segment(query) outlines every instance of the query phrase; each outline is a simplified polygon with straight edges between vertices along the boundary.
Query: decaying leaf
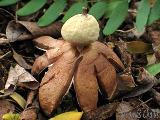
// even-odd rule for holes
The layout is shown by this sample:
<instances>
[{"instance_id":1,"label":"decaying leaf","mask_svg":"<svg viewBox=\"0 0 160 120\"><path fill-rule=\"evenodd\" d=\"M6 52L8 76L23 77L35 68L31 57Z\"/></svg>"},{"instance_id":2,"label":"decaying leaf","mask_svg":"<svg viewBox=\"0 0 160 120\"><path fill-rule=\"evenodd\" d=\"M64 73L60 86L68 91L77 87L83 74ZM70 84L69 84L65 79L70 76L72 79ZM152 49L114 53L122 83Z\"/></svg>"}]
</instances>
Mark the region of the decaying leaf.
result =
<instances>
[{"instance_id":1,"label":"decaying leaf","mask_svg":"<svg viewBox=\"0 0 160 120\"><path fill-rule=\"evenodd\" d=\"M121 60L125 66L126 67L130 67L132 62L131 55L127 50L127 43L121 40L116 44L116 45L119 50L120 54L120 56Z\"/></svg>"},{"instance_id":2,"label":"decaying leaf","mask_svg":"<svg viewBox=\"0 0 160 120\"><path fill-rule=\"evenodd\" d=\"M155 83L157 80L153 75L148 72L145 68L141 67L139 69L139 74L137 79L137 83L138 82L141 84L151 83Z\"/></svg>"},{"instance_id":3,"label":"decaying leaf","mask_svg":"<svg viewBox=\"0 0 160 120\"><path fill-rule=\"evenodd\" d=\"M148 62L147 66L152 65L150 64L155 64L156 63L156 59L155 54L148 54L147 57L147 62Z\"/></svg>"},{"instance_id":4,"label":"decaying leaf","mask_svg":"<svg viewBox=\"0 0 160 120\"><path fill-rule=\"evenodd\" d=\"M81 120L106 120L113 115L116 111L116 109L119 103L114 102L116 103L111 103L100 107L94 110L84 113L83 114Z\"/></svg>"},{"instance_id":5,"label":"decaying leaf","mask_svg":"<svg viewBox=\"0 0 160 120\"><path fill-rule=\"evenodd\" d=\"M150 36L151 34L152 41L154 44L154 45L158 46L160 42L159 39L160 41L160 32L157 30L155 30L151 29L150 32Z\"/></svg>"},{"instance_id":6,"label":"decaying leaf","mask_svg":"<svg viewBox=\"0 0 160 120\"><path fill-rule=\"evenodd\" d=\"M18 78L17 80L17 74L12 66L11 65L9 72L8 78L5 85L5 89L9 89L9 88L12 84L14 87L17 83Z\"/></svg>"},{"instance_id":7,"label":"decaying leaf","mask_svg":"<svg viewBox=\"0 0 160 120\"><path fill-rule=\"evenodd\" d=\"M126 91L125 92L130 90L136 86L135 81L134 83L134 79L131 73L131 68L127 68L129 69L125 69L125 70L122 74L118 75L117 74L118 84L118 90L122 91Z\"/></svg>"},{"instance_id":8,"label":"decaying leaf","mask_svg":"<svg viewBox=\"0 0 160 120\"><path fill-rule=\"evenodd\" d=\"M30 91L27 97L26 108L27 108L33 105L33 103L38 91L36 90L34 91Z\"/></svg>"},{"instance_id":9,"label":"decaying leaf","mask_svg":"<svg viewBox=\"0 0 160 120\"><path fill-rule=\"evenodd\" d=\"M153 99L151 99L151 98L145 101L143 101L139 99L131 99L127 102L124 101L123 103L127 103L126 106L127 104L132 107L129 108L133 108L131 110L127 111L122 115L127 115L125 114L129 115L128 118L129 116L139 120L143 119L148 120L159 120L160 116L160 112L159 109L153 109L148 106L147 103L148 102Z\"/></svg>"},{"instance_id":10,"label":"decaying leaf","mask_svg":"<svg viewBox=\"0 0 160 120\"><path fill-rule=\"evenodd\" d=\"M127 49L130 53L134 54L139 53L145 53L153 51L152 50L152 45L147 43L145 43L141 41L130 41L132 42L127 42Z\"/></svg>"},{"instance_id":11,"label":"decaying leaf","mask_svg":"<svg viewBox=\"0 0 160 120\"><path fill-rule=\"evenodd\" d=\"M5 89L8 89L11 85L15 86L19 86L28 88L34 90L38 88L39 86L39 82L28 72L23 68L17 64L14 69L11 65L11 67L9 73L9 74L5 87Z\"/></svg>"},{"instance_id":12,"label":"decaying leaf","mask_svg":"<svg viewBox=\"0 0 160 120\"><path fill-rule=\"evenodd\" d=\"M26 69L31 69L32 68L31 65L30 65L26 62L22 56L17 53L16 52L16 51L12 49L13 53L13 57L17 62L19 65Z\"/></svg>"},{"instance_id":13,"label":"decaying leaf","mask_svg":"<svg viewBox=\"0 0 160 120\"><path fill-rule=\"evenodd\" d=\"M0 120L2 120L2 116L7 113L12 112L14 112L15 108L15 106L8 101L6 100L0 99Z\"/></svg>"},{"instance_id":14,"label":"decaying leaf","mask_svg":"<svg viewBox=\"0 0 160 120\"><path fill-rule=\"evenodd\" d=\"M150 32L153 44L152 44L154 52L155 52L155 56L158 61L160 60L160 51L159 47L160 41L160 32L158 31L153 30Z\"/></svg>"},{"instance_id":15,"label":"decaying leaf","mask_svg":"<svg viewBox=\"0 0 160 120\"><path fill-rule=\"evenodd\" d=\"M10 42L13 42L17 40L22 40L31 39L42 36L47 35L52 36L56 38L60 37L60 31L62 24L58 22L54 23L51 25L47 27L40 28L35 22L19 21L10 21L6 29L6 35Z\"/></svg>"},{"instance_id":16,"label":"decaying leaf","mask_svg":"<svg viewBox=\"0 0 160 120\"><path fill-rule=\"evenodd\" d=\"M158 92L154 89L151 90L151 91L153 94L153 96L159 106L160 106L160 93Z\"/></svg>"},{"instance_id":17,"label":"decaying leaf","mask_svg":"<svg viewBox=\"0 0 160 120\"><path fill-rule=\"evenodd\" d=\"M124 96L124 98L128 98L138 96L150 90L151 90L151 89L155 84L156 78L148 73L144 68L141 68L140 71L139 75L137 79L137 80L139 83L139 85L138 85L131 90L128 94Z\"/></svg>"},{"instance_id":18,"label":"decaying leaf","mask_svg":"<svg viewBox=\"0 0 160 120\"><path fill-rule=\"evenodd\" d=\"M128 103L130 102L126 102L124 101L120 103L117 108L116 113L116 120L138 120L137 116L138 116L136 112L134 111L134 107L130 105L132 104Z\"/></svg>"}]
</instances>

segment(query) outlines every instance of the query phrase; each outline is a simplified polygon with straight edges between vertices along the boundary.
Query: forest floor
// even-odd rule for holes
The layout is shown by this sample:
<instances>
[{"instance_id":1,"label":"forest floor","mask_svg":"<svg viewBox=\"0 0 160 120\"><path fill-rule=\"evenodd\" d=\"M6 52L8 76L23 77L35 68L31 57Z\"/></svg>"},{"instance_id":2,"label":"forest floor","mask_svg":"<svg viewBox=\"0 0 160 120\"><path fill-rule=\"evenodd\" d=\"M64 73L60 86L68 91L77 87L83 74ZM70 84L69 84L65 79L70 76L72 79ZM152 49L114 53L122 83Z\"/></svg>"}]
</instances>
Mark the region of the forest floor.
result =
<instances>
[{"instance_id":1,"label":"forest floor","mask_svg":"<svg viewBox=\"0 0 160 120\"><path fill-rule=\"evenodd\" d=\"M56 39L61 39L61 35L60 33L62 25L58 20L49 26L42 29L37 26L35 22L39 16L37 15L33 15L25 17L19 17L15 16L16 6L12 6L10 7L4 7L0 8L0 120L1 120L3 115L7 113L16 113L20 114L20 118L24 120L30 119L35 120L44 120L64 112L70 111L81 110L77 101L74 86L72 85L60 104L52 115L48 117L44 114L43 109L39 105L38 92L39 86L44 75L48 70L48 68L43 69L39 74L32 74L31 70L36 58L44 54L48 48L45 47L51 46L49 41L42 40L36 41L35 39L41 36L50 36ZM160 87L159 83L160 76L157 72L160 68L157 63L154 68L150 66L159 62L160 60L160 51L159 47L160 41L160 21L156 21L152 26L147 26L144 32L140 33L136 32L133 25L134 16L131 12L125 21L116 32L108 36L104 36L101 32L100 34L99 41L105 44L111 48L121 60L125 67L123 71L117 73L117 77L119 77L117 94L114 99L110 101L100 92L98 96L98 107L97 109L83 114L82 119L85 120L106 120L104 119L112 120L116 119L117 120L160 120ZM102 19L98 21L103 29L106 19ZM151 70L150 74L147 70Z\"/></svg>"}]
</instances>

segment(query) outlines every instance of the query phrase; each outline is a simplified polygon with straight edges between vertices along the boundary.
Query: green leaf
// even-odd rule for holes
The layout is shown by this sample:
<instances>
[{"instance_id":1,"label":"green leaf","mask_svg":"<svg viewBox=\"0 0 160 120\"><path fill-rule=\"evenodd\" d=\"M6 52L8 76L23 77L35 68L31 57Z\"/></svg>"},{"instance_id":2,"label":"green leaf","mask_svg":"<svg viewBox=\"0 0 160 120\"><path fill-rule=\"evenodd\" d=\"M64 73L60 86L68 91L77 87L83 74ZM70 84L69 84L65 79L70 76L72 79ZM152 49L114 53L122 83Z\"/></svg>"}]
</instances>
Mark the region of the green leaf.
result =
<instances>
[{"instance_id":1,"label":"green leaf","mask_svg":"<svg viewBox=\"0 0 160 120\"><path fill-rule=\"evenodd\" d=\"M24 109L26 104L26 100L19 94L15 92L9 96L14 100Z\"/></svg>"},{"instance_id":2,"label":"green leaf","mask_svg":"<svg viewBox=\"0 0 160 120\"><path fill-rule=\"evenodd\" d=\"M82 12L82 8L87 5L86 2L80 2L73 4L70 8L66 13L62 20L63 23L69 19L71 17L77 14L83 13Z\"/></svg>"},{"instance_id":3,"label":"green leaf","mask_svg":"<svg viewBox=\"0 0 160 120\"><path fill-rule=\"evenodd\" d=\"M2 117L3 120L20 120L20 114L6 113L8 114L4 114Z\"/></svg>"},{"instance_id":4,"label":"green leaf","mask_svg":"<svg viewBox=\"0 0 160 120\"><path fill-rule=\"evenodd\" d=\"M158 64L153 64L146 67L146 69L150 74L154 76L159 73L160 73L160 63L156 63Z\"/></svg>"},{"instance_id":5,"label":"green leaf","mask_svg":"<svg viewBox=\"0 0 160 120\"><path fill-rule=\"evenodd\" d=\"M113 11L120 2L121 1L114 1L116 2L111 2L107 4L105 11L105 17L108 18L109 18L109 15L110 17Z\"/></svg>"},{"instance_id":6,"label":"green leaf","mask_svg":"<svg viewBox=\"0 0 160 120\"><path fill-rule=\"evenodd\" d=\"M38 25L41 26L46 26L50 24L56 20L59 16L61 12L63 12L64 9L66 5L66 0L55 0L55 1L44 14L38 21Z\"/></svg>"},{"instance_id":7,"label":"green leaf","mask_svg":"<svg viewBox=\"0 0 160 120\"><path fill-rule=\"evenodd\" d=\"M160 19L160 0L157 0L153 7L151 9L150 14L148 19L148 23L149 25L153 23L155 21L159 19Z\"/></svg>"},{"instance_id":8,"label":"green leaf","mask_svg":"<svg viewBox=\"0 0 160 120\"><path fill-rule=\"evenodd\" d=\"M0 6L8 6L16 3L21 0L1 0L0 2Z\"/></svg>"},{"instance_id":9,"label":"green leaf","mask_svg":"<svg viewBox=\"0 0 160 120\"><path fill-rule=\"evenodd\" d=\"M150 5L148 0L142 0L139 5L138 8L136 19L136 27L138 31L139 32L143 31L146 24L147 24L148 18L150 11Z\"/></svg>"},{"instance_id":10,"label":"green leaf","mask_svg":"<svg viewBox=\"0 0 160 120\"><path fill-rule=\"evenodd\" d=\"M16 12L18 14L16 15L22 16L26 16L32 14L36 12L44 6L47 1L48 0L32 0L29 2L23 7Z\"/></svg>"},{"instance_id":11,"label":"green leaf","mask_svg":"<svg viewBox=\"0 0 160 120\"><path fill-rule=\"evenodd\" d=\"M129 1L125 0L121 2L117 5L117 6L113 11L109 18L109 19L104 29L103 28L103 32L105 35L109 35L112 34L115 30L116 32L116 30L122 23L125 19L126 15L127 17L128 9L128 2Z\"/></svg>"},{"instance_id":12,"label":"green leaf","mask_svg":"<svg viewBox=\"0 0 160 120\"><path fill-rule=\"evenodd\" d=\"M90 7L89 14L90 14L94 16L97 20L101 18L104 14L106 10L107 6L107 3L104 1L100 2L95 3L91 8Z\"/></svg>"}]
</instances>

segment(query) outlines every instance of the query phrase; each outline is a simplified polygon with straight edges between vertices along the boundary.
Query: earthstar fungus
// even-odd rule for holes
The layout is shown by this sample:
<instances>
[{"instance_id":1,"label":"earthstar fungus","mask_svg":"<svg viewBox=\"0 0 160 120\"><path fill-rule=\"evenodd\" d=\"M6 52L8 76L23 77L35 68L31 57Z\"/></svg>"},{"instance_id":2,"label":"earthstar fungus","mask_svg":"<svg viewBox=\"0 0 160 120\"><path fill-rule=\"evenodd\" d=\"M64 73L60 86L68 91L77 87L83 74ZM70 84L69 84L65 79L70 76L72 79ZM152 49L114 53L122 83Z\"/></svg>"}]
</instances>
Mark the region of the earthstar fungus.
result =
<instances>
[{"instance_id":1,"label":"earthstar fungus","mask_svg":"<svg viewBox=\"0 0 160 120\"><path fill-rule=\"evenodd\" d=\"M46 73L43 78L40 85L39 92L39 97L40 105L46 115L49 115L55 110L62 100L63 97L66 93L72 83L75 88L76 94L79 104L83 111L87 112L97 108L98 94L98 90L104 90L109 99L111 99L115 96L117 87L117 81L116 70L120 71L124 69L124 66L118 57L111 48L104 44L97 41L99 34L99 27L98 23L94 17L88 14L84 15L83 14L79 14L72 17L68 20L66 22L61 29L61 33L64 40L56 40L48 36L42 37L46 42L50 39L52 39L52 49L47 50L45 54L37 58L34 64L32 69L32 73L38 73L44 68L51 64L53 64ZM80 51L76 48L83 45L83 49ZM49 43L48 48L51 48Z\"/></svg>"}]
</instances>

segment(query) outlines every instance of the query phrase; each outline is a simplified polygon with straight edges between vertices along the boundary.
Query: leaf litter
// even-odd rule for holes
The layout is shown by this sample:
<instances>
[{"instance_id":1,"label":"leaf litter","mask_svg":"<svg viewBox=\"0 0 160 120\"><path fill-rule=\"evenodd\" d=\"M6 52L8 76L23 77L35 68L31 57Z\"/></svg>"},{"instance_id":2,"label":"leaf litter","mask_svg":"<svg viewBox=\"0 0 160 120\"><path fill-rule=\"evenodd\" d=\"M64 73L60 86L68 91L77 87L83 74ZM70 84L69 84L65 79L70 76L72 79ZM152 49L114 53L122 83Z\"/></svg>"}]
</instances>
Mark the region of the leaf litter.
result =
<instances>
[{"instance_id":1,"label":"leaf litter","mask_svg":"<svg viewBox=\"0 0 160 120\"><path fill-rule=\"evenodd\" d=\"M95 64L92 68L93 63L89 64L91 59L88 59L88 56L93 57L94 61L94 54L84 53L82 58L78 62L79 68L74 70L78 73L72 77L77 80L74 83L66 74L69 70L64 67L57 66L62 62L62 64L67 66L67 61L70 65L72 62L62 56L68 53L63 52L68 49L67 46L63 46L64 42L61 37L60 32L62 24L58 22L53 23L49 27L39 28L35 22L31 22L29 17L24 19L25 21L15 21L13 16L2 9L0 9L1 13L0 18L4 17L8 19L0 29L0 64L3 64L3 61L10 58L11 50L13 53L12 64L6 65L0 70L0 79L4 73L8 78L4 78L3 84L0 80L0 89L6 89L1 91L0 97L3 101L7 101L7 105L3 107L4 113L6 115L5 109L15 109L11 110L14 113L18 111L21 119L31 119L35 120L40 118L47 119L49 117L44 116L42 110L51 112L52 116L65 112L64 110L71 111L70 107L71 103L74 107L72 110L78 109L79 111L85 110L81 119L102 120L108 119L127 120L136 120L140 117L143 118L143 113L147 110L151 114L159 113L160 96L159 85L159 49L159 32L158 23L157 23L145 28L143 32L137 32L135 28L132 33L124 32L126 28L133 28L134 26L130 24L128 20L126 20L126 26L121 26L122 29L120 36L117 32L110 36L101 36L103 43L112 42L113 46L113 51L117 54L120 59L120 63L114 56L114 55L107 51L102 53L97 59ZM23 41L25 45L27 40L34 43L35 47L40 48L40 50L36 49L33 54L40 57L36 59L36 61L33 66L27 63L25 57L17 53L17 50L10 49L9 51L5 51L2 47L8 44L18 44L19 41ZM51 99L56 89L52 89L53 85L54 72L61 75L55 79L70 79L70 82L65 84L70 87L63 89L60 93L60 100L58 96L56 107L50 105L50 101L45 103L45 97ZM96 82L92 79L92 83L86 83L86 79L79 80L79 78L84 78L92 73L92 78L96 78ZM103 78L107 79L108 76L117 80L108 83L108 87L104 87ZM109 69L104 68L105 73L110 72L110 75L104 74L102 68L106 66L114 66ZM65 102L65 95L71 94L69 100ZM90 90L93 85L95 89L90 93L86 90ZM42 71L40 74L36 74L35 79L31 73L38 73ZM150 5L153 6L155 1L150 0ZM86 96L90 96L90 103L86 103L88 98ZM91 107L96 108L93 111L87 111ZM62 82L55 82L54 84L62 85ZM150 116L146 116L146 120L151 119ZM75 88L71 87L70 83L74 84ZM82 106L89 104L86 109ZM97 50L101 48L97 43ZM104 25L103 20L101 20L101 25ZM80 73L81 70L87 71L83 73ZM6 28L6 34L4 31L4 25ZM47 67L50 69L47 73L46 70ZM108 99L107 96L111 96L112 99ZM57 62L60 58L64 60ZM69 75L73 74L72 69ZM46 72L44 79L43 76L44 72ZM41 82L40 89L39 88L39 82ZM38 101L38 91L40 99ZM83 95L86 99L81 99ZM37 105L40 101L41 106ZM3 70L7 71L9 73L3 72ZM110 90L109 88L114 88L114 90ZM78 85L83 83L83 86ZM108 63L104 60L110 61ZM156 116L158 120L160 117ZM62 51L59 50L63 47ZM104 93L108 93L105 96ZM82 68L80 67L84 64ZM95 102L97 106L95 107ZM156 120L156 118L152 119Z\"/></svg>"}]
</instances>

